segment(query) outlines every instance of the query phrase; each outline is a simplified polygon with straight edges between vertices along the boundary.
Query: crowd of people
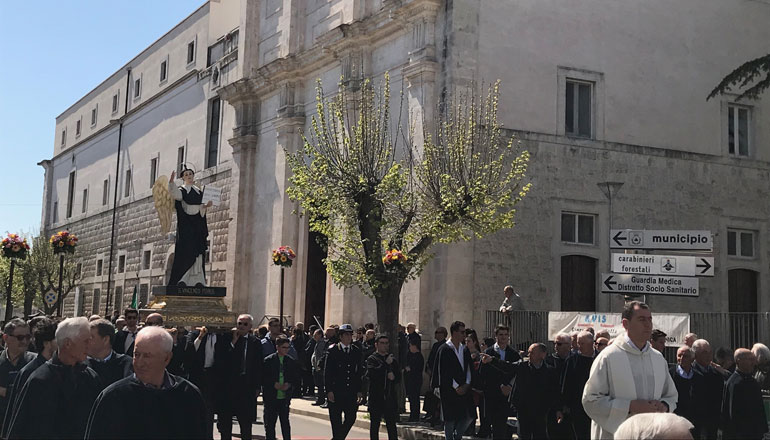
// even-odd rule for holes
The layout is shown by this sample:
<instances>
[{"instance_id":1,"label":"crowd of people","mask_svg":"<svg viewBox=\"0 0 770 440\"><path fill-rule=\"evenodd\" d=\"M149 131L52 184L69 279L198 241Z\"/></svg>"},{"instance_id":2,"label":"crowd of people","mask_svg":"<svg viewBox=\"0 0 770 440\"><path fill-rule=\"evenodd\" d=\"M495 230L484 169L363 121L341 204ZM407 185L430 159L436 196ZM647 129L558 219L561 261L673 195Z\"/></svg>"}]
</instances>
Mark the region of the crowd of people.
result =
<instances>
[{"instance_id":1,"label":"crowd of people","mask_svg":"<svg viewBox=\"0 0 770 440\"><path fill-rule=\"evenodd\" d=\"M368 405L371 438L377 439L384 421L389 439L395 439L400 420L442 427L447 440L468 437L511 439L515 431L520 439L657 438L718 438L762 438L768 427L761 396L770 388L770 349L760 344L714 358L709 342L690 333L670 366L663 357L666 334L653 328L649 306L631 301L622 313L624 333L612 339L606 330L555 334L551 347L537 341L521 352L510 344L510 328L504 323L496 326L493 338L483 338L459 321L437 329L427 360L422 356L422 337L412 322L399 328L394 341L371 324L356 328L348 324L305 328L301 322L286 330L276 318L257 328L250 314L239 315L235 329L164 327L163 316L152 312L141 323L139 311L130 308L105 320L98 315L57 320L35 316L29 322L16 318L5 324L0 362L0 413L3 417L1 438L213 438L214 425L223 439L232 438L233 420L239 422L241 439L250 439L257 416L257 396L261 396L265 438L275 439L278 422L284 439L292 438L289 411L292 398L313 396L315 405L328 409L333 439L345 439L356 420L359 405Z\"/></svg>"}]
</instances>

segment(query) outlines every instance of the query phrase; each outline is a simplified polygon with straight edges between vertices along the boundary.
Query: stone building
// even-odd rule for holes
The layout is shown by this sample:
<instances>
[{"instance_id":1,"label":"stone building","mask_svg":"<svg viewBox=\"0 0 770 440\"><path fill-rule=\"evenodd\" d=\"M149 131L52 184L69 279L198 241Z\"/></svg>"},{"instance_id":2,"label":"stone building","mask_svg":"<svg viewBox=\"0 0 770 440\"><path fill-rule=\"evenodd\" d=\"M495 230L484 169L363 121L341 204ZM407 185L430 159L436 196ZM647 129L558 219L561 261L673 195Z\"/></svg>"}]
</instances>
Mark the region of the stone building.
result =
<instances>
[{"instance_id":1,"label":"stone building","mask_svg":"<svg viewBox=\"0 0 770 440\"><path fill-rule=\"evenodd\" d=\"M105 310L107 292L117 294L109 309L126 305L136 285L143 303L153 285L164 285L173 255L172 242L161 234L150 193L151 182L187 161L196 165L200 182L224 187L224 203L209 215L211 249L209 267L212 284L226 286L233 311L248 311L257 318L278 313L280 272L269 261L269 250L286 243L299 251L298 263L287 272L285 304L289 320L362 323L375 320L374 302L353 289L334 287L321 265L323 254L285 194L288 172L283 150L296 151L315 111L315 79L333 89L341 75L353 79L390 72L393 89L405 88L409 113L429 120L440 97L475 81L501 80L500 120L531 154L530 178L534 188L518 209L517 226L482 240L434 248L436 256L420 278L403 287L401 317L426 331L458 319L483 328L486 310L498 308L504 284L514 284L528 310L618 310L623 298L600 293L600 274L609 270L609 218L616 229L710 230L714 236L715 277L701 279L700 298L650 297L655 309L670 311L760 311L768 309L770 192L770 98L736 103L734 95L705 101L710 88L740 63L768 53L770 4L763 1L682 0L676 1L587 0L573 5L550 0L498 1L462 0L211 0L58 117L53 157L41 163L46 170L42 224L46 234L65 227L81 236L82 289L65 303L65 312L83 314ZM624 183L612 196L612 210L598 183Z\"/></svg>"}]
</instances>

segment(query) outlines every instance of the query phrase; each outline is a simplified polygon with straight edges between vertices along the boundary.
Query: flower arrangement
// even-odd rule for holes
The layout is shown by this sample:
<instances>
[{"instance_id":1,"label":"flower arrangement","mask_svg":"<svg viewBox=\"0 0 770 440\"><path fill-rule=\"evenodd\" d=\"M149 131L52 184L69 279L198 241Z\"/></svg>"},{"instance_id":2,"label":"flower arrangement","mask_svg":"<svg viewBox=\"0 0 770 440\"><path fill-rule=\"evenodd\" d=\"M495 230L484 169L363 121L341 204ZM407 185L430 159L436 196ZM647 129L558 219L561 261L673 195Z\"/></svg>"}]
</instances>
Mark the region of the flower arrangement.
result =
<instances>
[{"instance_id":1,"label":"flower arrangement","mask_svg":"<svg viewBox=\"0 0 770 440\"><path fill-rule=\"evenodd\" d=\"M49 242L51 245L55 254L58 254L64 252L70 253L74 253L77 244L78 238L73 234L68 231L61 231L51 236Z\"/></svg>"},{"instance_id":2,"label":"flower arrangement","mask_svg":"<svg viewBox=\"0 0 770 440\"><path fill-rule=\"evenodd\" d=\"M407 261L407 256L399 250L395 249L387 251L385 255L382 260L386 266L391 266L399 263L403 263Z\"/></svg>"},{"instance_id":3,"label":"flower arrangement","mask_svg":"<svg viewBox=\"0 0 770 440\"><path fill-rule=\"evenodd\" d=\"M295 252L288 246L280 246L280 247L272 251L272 259L275 265L278 265L282 267L291 267L293 261L296 257Z\"/></svg>"},{"instance_id":4,"label":"flower arrangement","mask_svg":"<svg viewBox=\"0 0 770 440\"><path fill-rule=\"evenodd\" d=\"M17 258L24 260L30 247L27 242L26 238L21 237L17 234L8 234L8 236L2 240L2 245L3 255L8 258Z\"/></svg>"}]
</instances>

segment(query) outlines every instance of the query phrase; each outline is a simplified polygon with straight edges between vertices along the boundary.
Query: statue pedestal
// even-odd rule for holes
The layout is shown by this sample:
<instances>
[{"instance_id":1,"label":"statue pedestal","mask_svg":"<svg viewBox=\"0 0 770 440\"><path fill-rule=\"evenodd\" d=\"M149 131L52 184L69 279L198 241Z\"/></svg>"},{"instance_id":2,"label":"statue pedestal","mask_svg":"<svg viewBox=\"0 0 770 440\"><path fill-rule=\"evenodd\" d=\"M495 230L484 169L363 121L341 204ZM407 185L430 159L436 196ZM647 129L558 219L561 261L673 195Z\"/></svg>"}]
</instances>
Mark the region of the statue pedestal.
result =
<instances>
[{"instance_id":1,"label":"statue pedestal","mask_svg":"<svg viewBox=\"0 0 770 440\"><path fill-rule=\"evenodd\" d=\"M153 297L147 307L139 311L144 315L151 313L160 313L164 319L164 325L173 326L199 327L204 325L210 329L223 329L230 330L236 325L237 315L229 311L223 300L226 294L226 287L189 287L155 286L152 290Z\"/></svg>"}]
</instances>

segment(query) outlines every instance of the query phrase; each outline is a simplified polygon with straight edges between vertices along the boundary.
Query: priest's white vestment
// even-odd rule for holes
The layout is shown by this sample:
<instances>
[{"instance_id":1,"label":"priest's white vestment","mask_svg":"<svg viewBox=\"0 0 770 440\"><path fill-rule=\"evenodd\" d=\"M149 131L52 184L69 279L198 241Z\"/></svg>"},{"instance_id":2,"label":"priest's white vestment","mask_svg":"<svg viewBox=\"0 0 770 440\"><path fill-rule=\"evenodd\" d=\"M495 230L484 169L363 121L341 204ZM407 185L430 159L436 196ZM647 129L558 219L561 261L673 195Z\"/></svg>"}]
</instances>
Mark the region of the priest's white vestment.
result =
<instances>
[{"instance_id":1,"label":"priest's white vestment","mask_svg":"<svg viewBox=\"0 0 770 440\"><path fill-rule=\"evenodd\" d=\"M648 341L641 351L631 343L626 334L618 336L614 342L598 354L592 365L589 378L584 389L582 400L585 411L592 420L591 439L613 439L613 435L621 423L629 417L630 402L637 399L652 400L659 400L667 404L671 413L675 410L678 394L672 378L669 373L668 365L662 354L651 347Z\"/></svg>"}]
</instances>

